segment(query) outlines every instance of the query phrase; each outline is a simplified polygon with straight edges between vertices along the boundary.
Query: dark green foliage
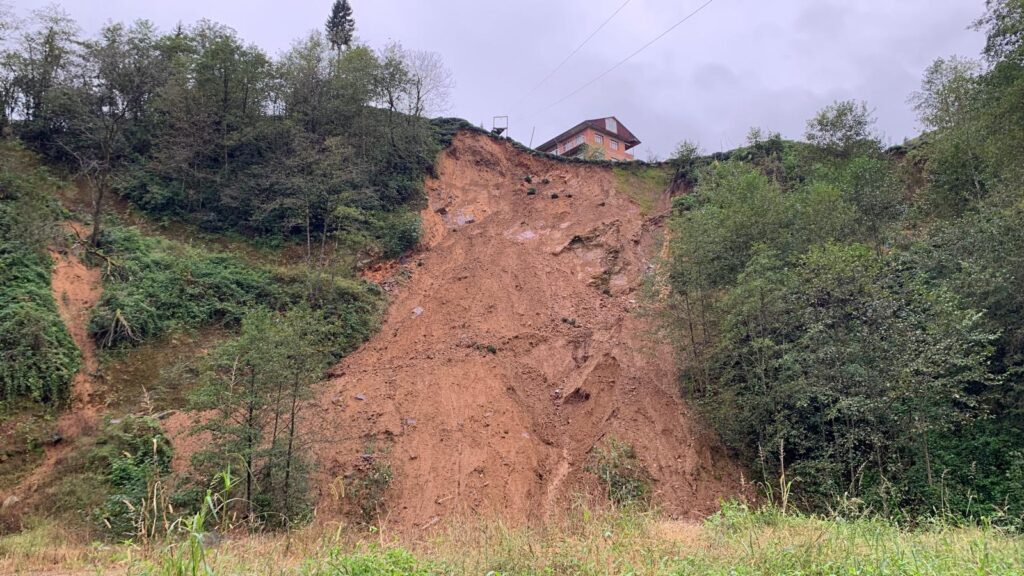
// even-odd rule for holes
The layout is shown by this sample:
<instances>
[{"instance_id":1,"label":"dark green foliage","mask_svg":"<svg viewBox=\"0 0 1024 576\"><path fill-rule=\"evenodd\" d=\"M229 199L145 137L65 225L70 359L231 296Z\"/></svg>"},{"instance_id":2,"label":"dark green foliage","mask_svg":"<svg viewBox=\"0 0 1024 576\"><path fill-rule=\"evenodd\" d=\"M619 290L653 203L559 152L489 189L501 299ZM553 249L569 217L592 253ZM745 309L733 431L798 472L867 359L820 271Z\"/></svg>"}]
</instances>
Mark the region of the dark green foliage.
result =
<instances>
[{"instance_id":1,"label":"dark green foliage","mask_svg":"<svg viewBox=\"0 0 1024 576\"><path fill-rule=\"evenodd\" d=\"M919 266L927 271L936 282L959 294L976 309L983 311L989 330L1000 334L993 362L994 369L1011 377L1002 395L1008 405L1015 404L1024 413L1024 334L1024 269L1024 207L1018 205L1005 208L985 206L955 221L942 223L933 228L926 242L915 246L911 254Z\"/></svg>"},{"instance_id":2,"label":"dark green foliage","mask_svg":"<svg viewBox=\"0 0 1024 576\"><path fill-rule=\"evenodd\" d=\"M49 404L60 404L68 399L71 381L80 364L80 354L58 314L50 287L50 262L48 257L30 254L0 254L0 360L0 379L3 401L25 398Z\"/></svg>"},{"instance_id":3,"label":"dark green foliage","mask_svg":"<svg viewBox=\"0 0 1024 576\"><path fill-rule=\"evenodd\" d=\"M1018 417L998 416L976 420L952 433L935 433L927 438L930 459L926 461L921 453L916 454L913 467L906 471L906 488L900 496L904 513L912 517L932 515L937 512L952 518L988 518L995 525L1021 529L1024 525L1024 430Z\"/></svg>"},{"instance_id":4,"label":"dark green foliage","mask_svg":"<svg viewBox=\"0 0 1024 576\"><path fill-rule=\"evenodd\" d=\"M976 316L943 291L928 290L921 274L894 261L883 262L864 246L828 246L810 251L795 267L784 267L774 253L757 253L721 305L723 330L712 360L713 379L698 398L728 440L738 446L751 447L749 458L765 457L775 461L775 447L782 443L790 477L796 477L802 498L820 506L839 493L862 498L884 510L896 510L904 503L891 496L911 452L923 451L929 433L951 431L978 414L978 394L991 383L984 366L990 338L980 327Z\"/></svg>"},{"instance_id":5,"label":"dark green foliage","mask_svg":"<svg viewBox=\"0 0 1024 576\"><path fill-rule=\"evenodd\" d=\"M147 500L152 497L154 483L169 473L173 450L157 421L152 418L129 416L121 420L108 422L87 459L88 470L101 471L108 494L102 506L93 512L95 519L101 524L108 535L117 540L130 539L141 535L142 515L147 513Z\"/></svg>"},{"instance_id":6,"label":"dark green foliage","mask_svg":"<svg viewBox=\"0 0 1024 576\"><path fill-rule=\"evenodd\" d=\"M352 8L347 0L335 0L329 17L326 23L326 32L328 40L333 48L339 51L350 46L352 41L355 28L355 24L352 15Z\"/></svg>"},{"instance_id":7,"label":"dark green foliage","mask_svg":"<svg viewBox=\"0 0 1024 576\"><path fill-rule=\"evenodd\" d=\"M396 258L411 250L419 243L421 232L421 223L418 213L408 210L402 210L394 212L382 213L373 224L374 228L374 235L378 240L383 258Z\"/></svg>"},{"instance_id":8,"label":"dark green foliage","mask_svg":"<svg viewBox=\"0 0 1024 576\"><path fill-rule=\"evenodd\" d=\"M25 42L5 54L17 65L9 71L10 90L2 94L14 115L0 119L49 159L77 172L92 193L93 245L98 245L104 197L113 190L155 216L184 219L209 231L233 231L252 236L296 238L323 246L340 236L371 257L394 257L416 245L410 215L423 206L422 179L432 168L439 147L425 115L433 107L443 107L447 77L436 55L407 51L396 44L378 52L364 46L352 46L353 24L349 2L340 0L334 4L327 34L313 33L275 60L243 40L230 28L207 21L162 33L146 22L106 25L95 38L80 38L74 24L61 12L43 13L32 22ZM340 223L334 217L338 209L357 210L365 217Z\"/></svg>"},{"instance_id":9,"label":"dark green foliage","mask_svg":"<svg viewBox=\"0 0 1024 576\"><path fill-rule=\"evenodd\" d=\"M280 300L269 272L248 264L239 257L227 254L212 254L157 238L143 236L137 229L121 227L107 230L101 240L109 262L96 262L104 268L104 294L93 312L89 331L101 346L110 347L136 344L179 328L194 327L215 324L236 325L246 310L259 303L274 304Z\"/></svg>"},{"instance_id":10,"label":"dark green foliage","mask_svg":"<svg viewBox=\"0 0 1024 576\"><path fill-rule=\"evenodd\" d=\"M963 59L940 60L929 69L914 101L931 133L883 155L865 106L851 101L830 106L809 123L808 143L791 143L753 131L749 145L702 169L694 193L674 202L672 253L668 278L674 293L666 307L668 323L686 357L685 388L730 445L762 473L766 484L774 485L784 464L794 500L814 509L831 507L836 499L895 517L985 518L1002 525L1024 527L1021 491L1024 418L1024 211L1021 204L1024 176L1019 158L1024 130L1024 63L1017 59L1024 16L1018 0L993 0L981 24L989 30L988 68Z\"/></svg>"},{"instance_id":11,"label":"dark green foliage","mask_svg":"<svg viewBox=\"0 0 1024 576\"><path fill-rule=\"evenodd\" d=\"M322 341L319 345L324 345L333 360L337 360L355 349L372 336L378 327L386 302L378 285L359 280L325 274L313 275L304 270L279 270L274 273L274 281L281 293L281 305L282 309L309 307L316 313L317 327Z\"/></svg>"},{"instance_id":12,"label":"dark green foliage","mask_svg":"<svg viewBox=\"0 0 1024 576\"><path fill-rule=\"evenodd\" d=\"M132 346L176 330L218 325L234 329L250 310L261 307L284 311L307 305L323 317L323 340L336 360L366 340L376 328L381 314L382 296L377 286L322 270L309 270L298 267L276 269L251 263L237 255L207 251L160 238L143 236L136 228L112 227L103 232L101 256L96 261L104 270L104 294L94 310L90 324L90 332L99 344L106 347Z\"/></svg>"},{"instance_id":13,"label":"dark green foliage","mask_svg":"<svg viewBox=\"0 0 1024 576\"><path fill-rule=\"evenodd\" d=\"M52 262L45 248L55 239L60 211L54 196L55 181L42 170L28 166L28 157L15 145L8 142L0 145L0 269L0 402L8 402L20 398L51 404L58 404L68 399L72 379L80 364L80 355L58 314L50 284Z\"/></svg>"},{"instance_id":14,"label":"dark green foliage","mask_svg":"<svg viewBox=\"0 0 1024 576\"><path fill-rule=\"evenodd\" d=\"M232 31L200 24L182 39L186 46L156 106L167 114L165 124L156 126L151 153L128 173L120 191L132 201L156 214L186 218L209 230L236 230L249 235L284 235L325 242L337 235L363 242L391 257L413 246L406 209L422 205L422 177L432 166L437 149L424 119L406 113L406 84L392 86L393 96L382 109L372 106L379 95L384 55L359 46L332 56L323 37L315 34L297 44L277 62L272 63L257 49L244 46ZM209 66L230 69L240 79L230 86L213 77L191 85L186 80ZM209 105L227 99L227 106L214 106L198 115L187 107ZM337 211L357 211L362 217L338 220ZM395 62L403 82L409 81L401 59ZM262 113L276 101L281 113ZM197 134L186 141L181 134Z\"/></svg>"}]
</instances>

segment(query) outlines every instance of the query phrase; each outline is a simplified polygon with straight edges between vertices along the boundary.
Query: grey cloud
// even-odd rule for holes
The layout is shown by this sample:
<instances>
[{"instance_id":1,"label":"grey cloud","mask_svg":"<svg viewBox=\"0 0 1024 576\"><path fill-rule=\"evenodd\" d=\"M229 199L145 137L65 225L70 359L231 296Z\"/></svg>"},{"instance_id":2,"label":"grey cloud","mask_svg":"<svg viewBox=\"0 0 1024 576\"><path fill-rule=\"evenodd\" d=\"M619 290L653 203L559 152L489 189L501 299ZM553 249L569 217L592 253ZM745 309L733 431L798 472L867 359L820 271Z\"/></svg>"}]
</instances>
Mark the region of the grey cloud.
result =
<instances>
[{"instance_id":1,"label":"grey cloud","mask_svg":"<svg viewBox=\"0 0 1024 576\"><path fill-rule=\"evenodd\" d=\"M612 65L699 5L701 0L634 0L557 75L524 100L524 95L621 4L622 0L520 0L514 3L473 0L352 0L360 39L376 47L395 39L408 47L439 52L452 69L458 82L450 113L488 126L493 115L511 114L512 135L526 143L534 131L536 144L585 118L615 114L643 140L639 153L648 147L664 157L681 139L697 140L708 152L740 144L751 125L779 131L788 137L800 137L807 119L833 99L866 99L877 113L879 130L893 142L914 135L918 124L906 101L927 65L938 56L978 54L983 42L982 34L967 28L984 11L984 0L718 0L659 42L588 89L556 107L534 115ZM128 0L61 0L61 4L90 34L108 20L150 19L164 29L204 17L227 24L274 56L294 40L323 25L331 0L194 0L158 1ZM39 0L12 0L22 13L38 6Z\"/></svg>"}]
</instances>

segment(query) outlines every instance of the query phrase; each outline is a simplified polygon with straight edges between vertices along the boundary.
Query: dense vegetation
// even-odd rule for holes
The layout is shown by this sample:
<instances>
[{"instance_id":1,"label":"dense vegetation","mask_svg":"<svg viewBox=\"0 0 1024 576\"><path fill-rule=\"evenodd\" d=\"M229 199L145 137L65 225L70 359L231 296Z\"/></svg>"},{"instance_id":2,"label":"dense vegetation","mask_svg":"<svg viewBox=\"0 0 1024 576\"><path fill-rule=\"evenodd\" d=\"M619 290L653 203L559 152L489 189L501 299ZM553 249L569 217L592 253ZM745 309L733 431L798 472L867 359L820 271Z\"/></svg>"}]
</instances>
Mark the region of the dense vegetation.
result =
<instances>
[{"instance_id":1,"label":"dense vegetation","mask_svg":"<svg viewBox=\"0 0 1024 576\"><path fill-rule=\"evenodd\" d=\"M47 248L60 235L57 223L62 213L54 194L57 183L44 169L32 166L28 155L15 142L2 142L0 146L0 405L22 398L50 404L58 404L68 399L71 380L80 363L79 353L58 314L50 285L52 261Z\"/></svg>"},{"instance_id":2,"label":"dense vegetation","mask_svg":"<svg viewBox=\"0 0 1024 576\"><path fill-rule=\"evenodd\" d=\"M274 287L269 273L231 254L213 253L179 244L160 238L143 236L137 229L117 226L106 229L101 237L103 246L102 259L97 262L104 274L104 292L91 317L90 332L99 344L105 347L138 343L180 328L215 324L236 325L246 309L258 303L275 300Z\"/></svg>"},{"instance_id":3,"label":"dense vegetation","mask_svg":"<svg viewBox=\"0 0 1024 576\"><path fill-rule=\"evenodd\" d=\"M411 210L421 201L421 180L439 150L424 115L443 109L452 80L436 55L406 50L394 43L378 51L346 41L313 32L275 60L238 37L232 29L207 21L161 33L148 22L108 24L93 38L80 38L76 25L57 9L37 10L20 30L5 20L9 46L0 55L1 128L12 131L50 160L70 167L89 182L93 195L93 217L98 230L104 201L114 190L157 217L180 217L213 231L234 230L252 234L303 238L309 259L333 245L393 256L410 247L418 239Z\"/></svg>"},{"instance_id":4,"label":"dense vegetation","mask_svg":"<svg viewBox=\"0 0 1024 576\"><path fill-rule=\"evenodd\" d=\"M322 379L326 367L362 343L376 328L384 302L380 289L355 277L356 266L376 258L401 256L419 241L422 182L449 132L424 118L444 108L452 80L436 54L404 50L397 42L378 50L355 43L351 5L337 1L324 31L311 33L274 59L224 26L206 21L161 33L148 22L110 23L89 38L57 7L37 10L23 23L4 14L0 26L0 128L12 144L17 138L46 162L73 175L79 189L91 195L88 213L71 216L92 225L91 235L77 244L85 261L102 269L103 296L93 311L88 331L100 347L129 350L143 343L212 325L226 329L205 357L186 366L169 367L193 392L189 408L196 410L196 431L215 440L197 456L194 477L167 476L158 486L153 479L167 473L168 456L156 422L126 418L106 427L97 442L118 448L70 458L91 465L68 471L71 483L57 489L75 509L93 506L109 537L144 537L155 528L155 515L166 523L188 508L184 496L200 496L211 476L231 467L245 480L230 497L249 526L286 526L308 513L305 476L307 442L297 434L297 423L312 385ZM66 397L79 357L54 309L49 284L48 232L58 214L51 182L27 172L12 176L6 169L0 215L5 299L0 310L4 399L22 397L52 404ZM150 220L184 223L191 239L229 233L236 242L281 248L273 258L261 258L152 234L156 226L130 227L110 210L114 194L144 211ZM139 451L150 444L161 453Z\"/></svg>"},{"instance_id":5,"label":"dense vegetation","mask_svg":"<svg viewBox=\"0 0 1024 576\"><path fill-rule=\"evenodd\" d=\"M748 146L709 163L697 160L692 147L684 147L676 162L696 186L693 194L677 199L673 220L669 320L686 359L685 388L728 442L761 474L772 496L813 509L834 508L916 518L939 514L1024 527L1024 183L1020 153L1024 146L1024 9L1019 0L992 0L979 26L989 31L984 63L961 59L939 60L929 70L913 102L930 132L905 146L883 151L865 104L839 101L809 121L805 142L793 142L752 130Z\"/></svg>"}]
</instances>

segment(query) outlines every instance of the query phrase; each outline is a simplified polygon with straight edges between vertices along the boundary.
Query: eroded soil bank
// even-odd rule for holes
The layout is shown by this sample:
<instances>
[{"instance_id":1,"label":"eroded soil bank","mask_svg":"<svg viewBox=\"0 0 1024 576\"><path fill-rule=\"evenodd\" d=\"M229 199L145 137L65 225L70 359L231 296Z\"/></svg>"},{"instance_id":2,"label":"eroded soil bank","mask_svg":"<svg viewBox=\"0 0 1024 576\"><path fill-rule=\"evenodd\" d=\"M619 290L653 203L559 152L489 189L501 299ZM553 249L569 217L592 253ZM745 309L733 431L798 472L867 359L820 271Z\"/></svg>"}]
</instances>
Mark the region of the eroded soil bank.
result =
<instances>
[{"instance_id":1,"label":"eroded soil bank","mask_svg":"<svg viewBox=\"0 0 1024 576\"><path fill-rule=\"evenodd\" d=\"M741 470L678 397L671 348L651 335L650 321L636 315L641 286L659 246L659 229L608 168L558 163L530 156L482 135L462 133L440 158L437 177L426 182L430 205L424 211L424 247L400 270L392 304L380 334L337 366L309 414L319 471L313 486L319 493L321 515L337 511L338 479L366 462L370 453L390 464L394 477L387 491L387 523L414 528L429 526L442 517L462 513L497 514L512 521L534 521L567 508L574 497L600 498L601 490L589 467L591 449L610 438L629 443L651 477L655 504L672 517L690 519L713 513L720 500L741 491Z\"/></svg>"}]
</instances>

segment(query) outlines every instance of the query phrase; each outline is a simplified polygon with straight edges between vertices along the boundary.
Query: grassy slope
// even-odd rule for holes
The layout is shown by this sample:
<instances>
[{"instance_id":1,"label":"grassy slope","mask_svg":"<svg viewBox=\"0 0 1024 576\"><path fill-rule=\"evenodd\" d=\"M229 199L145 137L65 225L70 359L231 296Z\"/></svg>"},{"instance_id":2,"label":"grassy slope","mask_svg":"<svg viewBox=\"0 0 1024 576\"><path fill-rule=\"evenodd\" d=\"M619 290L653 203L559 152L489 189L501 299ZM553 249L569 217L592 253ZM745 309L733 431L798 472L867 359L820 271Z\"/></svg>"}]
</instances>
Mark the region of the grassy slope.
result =
<instances>
[{"instance_id":1,"label":"grassy slope","mask_svg":"<svg viewBox=\"0 0 1024 576\"><path fill-rule=\"evenodd\" d=\"M353 534L342 528L315 527L287 536L254 536L226 541L208 552L211 566L216 574L306 574L315 575L486 574L789 575L921 575L938 576L968 574L1015 575L1024 573L1024 539L990 529L939 526L911 532L877 520L841 521L779 515L772 511L754 513L735 506L699 525L659 521L651 514L580 512L560 527L541 530L513 529L496 523L466 523L441 531L427 540L404 539L386 534ZM44 525L20 534L0 539L0 564L27 571L55 565L82 572L170 574L174 567L166 564L171 551L161 544L139 547L117 546L101 548L75 544L53 545L65 536L57 525Z\"/></svg>"}]
</instances>

